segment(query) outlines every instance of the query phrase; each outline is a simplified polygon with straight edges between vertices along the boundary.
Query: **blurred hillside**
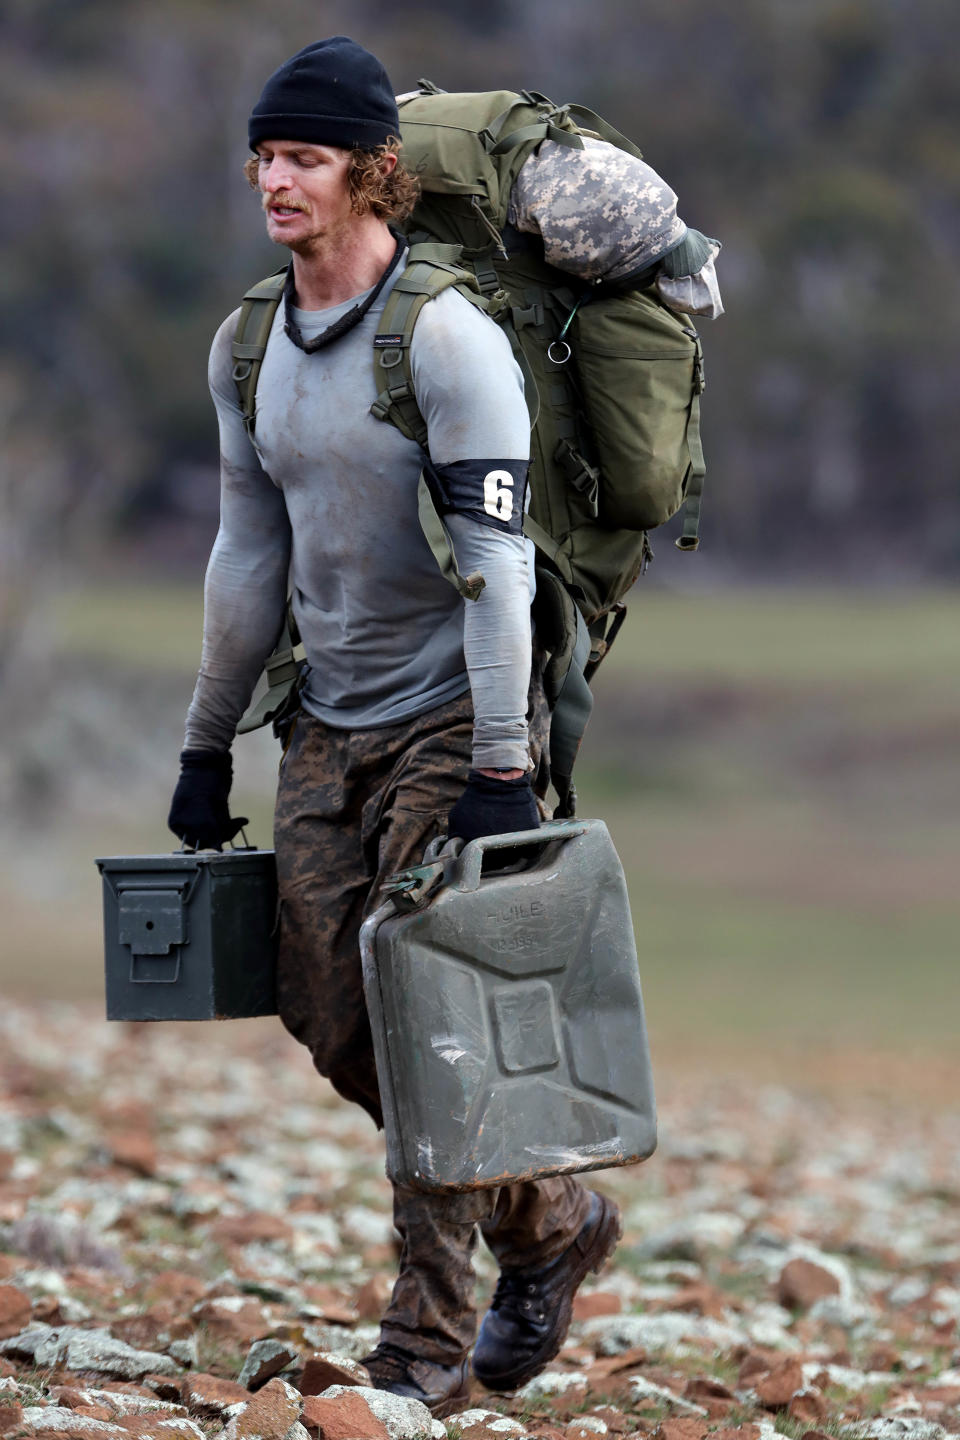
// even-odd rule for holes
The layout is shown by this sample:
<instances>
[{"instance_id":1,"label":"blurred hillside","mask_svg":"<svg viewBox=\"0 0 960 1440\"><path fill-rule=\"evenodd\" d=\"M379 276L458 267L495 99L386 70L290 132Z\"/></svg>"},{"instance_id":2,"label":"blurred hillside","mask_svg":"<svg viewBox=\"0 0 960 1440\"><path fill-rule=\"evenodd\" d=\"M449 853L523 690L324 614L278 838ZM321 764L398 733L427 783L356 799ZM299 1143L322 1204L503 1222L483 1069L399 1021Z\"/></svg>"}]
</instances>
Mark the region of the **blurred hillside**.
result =
<instances>
[{"instance_id":1,"label":"blurred hillside","mask_svg":"<svg viewBox=\"0 0 960 1440\"><path fill-rule=\"evenodd\" d=\"M6 0L0 48L0 95L8 141L2 181L3 303L7 316L0 366L4 427L0 524L10 606L31 589L41 561L47 587L56 565L99 564L121 544L139 558L196 569L216 522L215 429L203 378L210 335L250 282L279 262L241 176L247 115L266 75L293 50L322 35L344 30L377 51L401 92L426 74L448 89L526 86L593 105L634 138L679 193L682 216L725 242L720 271L729 314L707 330L708 372L705 423L709 470L701 575L953 576L960 567L960 522L953 399L960 386L956 336L960 314L960 91L956 70L960 9L945 0L647 0L635 7L618 0L411 4L238 0Z\"/></svg>"}]
</instances>

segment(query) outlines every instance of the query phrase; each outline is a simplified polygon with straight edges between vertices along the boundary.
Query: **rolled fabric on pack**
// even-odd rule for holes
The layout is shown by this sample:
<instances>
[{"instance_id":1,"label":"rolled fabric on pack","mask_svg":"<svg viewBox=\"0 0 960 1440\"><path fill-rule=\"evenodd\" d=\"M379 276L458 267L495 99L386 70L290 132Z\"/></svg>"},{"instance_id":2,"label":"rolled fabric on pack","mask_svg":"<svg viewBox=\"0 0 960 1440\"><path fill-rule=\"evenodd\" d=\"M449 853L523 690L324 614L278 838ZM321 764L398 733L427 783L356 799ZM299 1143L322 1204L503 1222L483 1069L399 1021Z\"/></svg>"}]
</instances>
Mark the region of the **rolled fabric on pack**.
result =
<instances>
[{"instance_id":1,"label":"rolled fabric on pack","mask_svg":"<svg viewBox=\"0 0 960 1440\"><path fill-rule=\"evenodd\" d=\"M613 282L643 276L642 284L653 280L663 303L676 312L717 317L724 312L714 263L721 247L718 242L688 227L677 213L677 195L647 163L605 141L584 137L582 150L545 140L523 165L511 191L510 222L521 232L540 234L548 263L586 280Z\"/></svg>"},{"instance_id":2,"label":"rolled fabric on pack","mask_svg":"<svg viewBox=\"0 0 960 1440\"><path fill-rule=\"evenodd\" d=\"M663 257L655 282L658 291L665 304L677 313L697 315L716 320L724 312L715 265L716 258L722 247L720 242L697 231L689 229L680 245Z\"/></svg>"}]
</instances>

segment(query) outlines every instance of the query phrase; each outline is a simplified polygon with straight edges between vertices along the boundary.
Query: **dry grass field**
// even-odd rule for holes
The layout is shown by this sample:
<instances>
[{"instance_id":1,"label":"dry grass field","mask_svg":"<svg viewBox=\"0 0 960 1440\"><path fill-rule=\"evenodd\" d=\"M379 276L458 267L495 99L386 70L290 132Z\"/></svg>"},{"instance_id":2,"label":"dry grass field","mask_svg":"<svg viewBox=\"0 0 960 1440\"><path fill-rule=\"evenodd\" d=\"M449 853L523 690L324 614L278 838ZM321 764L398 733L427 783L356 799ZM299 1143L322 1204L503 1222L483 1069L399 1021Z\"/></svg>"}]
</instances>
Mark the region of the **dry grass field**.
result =
<instances>
[{"instance_id":1,"label":"dry grass field","mask_svg":"<svg viewBox=\"0 0 960 1440\"><path fill-rule=\"evenodd\" d=\"M959 998L960 770L956 755L960 716L960 596L951 591L854 592L735 590L690 597L651 587L633 598L629 620L596 683L597 706L580 762L581 813L603 816L614 833L629 879L654 1048L665 1058L677 1053L791 1074L874 1075L884 1083L920 1084L932 1065L953 1065ZM129 586L84 590L61 600L50 621L63 657L66 696L72 677L94 676L113 733L100 736L92 777L76 776L41 822L4 831L0 895L5 917L0 982L13 995L97 999L100 982L100 917L95 855L168 849L172 841L163 825L200 634L198 589ZM237 742L235 794L254 843L268 844L276 744L262 733Z\"/></svg>"}]
</instances>

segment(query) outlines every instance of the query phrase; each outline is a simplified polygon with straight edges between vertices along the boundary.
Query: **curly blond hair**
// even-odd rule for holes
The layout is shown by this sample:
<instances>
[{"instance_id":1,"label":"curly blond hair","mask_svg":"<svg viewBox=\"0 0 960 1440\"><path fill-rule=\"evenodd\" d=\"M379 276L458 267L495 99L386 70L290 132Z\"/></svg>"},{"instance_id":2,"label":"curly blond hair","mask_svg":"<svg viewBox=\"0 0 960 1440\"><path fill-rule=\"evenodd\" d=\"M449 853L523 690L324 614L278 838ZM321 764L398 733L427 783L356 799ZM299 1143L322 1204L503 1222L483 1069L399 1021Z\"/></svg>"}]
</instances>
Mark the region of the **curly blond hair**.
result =
<instances>
[{"instance_id":1,"label":"curly blond hair","mask_svg":"<svg viewBox=\"0 0 960 1440\"><path fill-rule=\"evenodd\" d=\"M419 197L420 189L419 180L399 161L390 174L384 172L382 162L387 155L400 155L401 141L396 137L390 137L387 142L371 150L355 148L350 152L350 165L347 175L353 212L361 216L371 213L380 219L402 221L411 213ZM259 189L258 173L259 157L255 154L248 158L243 168L245 176L252 189Z\"/></svg>"}]
</instances>

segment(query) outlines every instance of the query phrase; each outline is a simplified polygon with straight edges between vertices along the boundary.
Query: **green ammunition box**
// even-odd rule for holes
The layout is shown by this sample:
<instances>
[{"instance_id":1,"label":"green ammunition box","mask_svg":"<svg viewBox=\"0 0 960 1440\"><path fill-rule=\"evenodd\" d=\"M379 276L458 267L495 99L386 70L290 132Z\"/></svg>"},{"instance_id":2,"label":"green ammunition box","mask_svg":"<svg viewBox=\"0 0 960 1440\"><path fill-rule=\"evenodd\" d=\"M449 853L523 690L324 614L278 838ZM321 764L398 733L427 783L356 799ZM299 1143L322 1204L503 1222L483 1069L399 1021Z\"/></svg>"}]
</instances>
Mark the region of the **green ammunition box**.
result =
<instances>
[{"instance_id":1,"label":"green ammunition box","mask_svg":"<svg viewBox=\"0 0 960 1440\"><path fill-rule=\"evenodd\" d=\"M204 1020L250 1017L276 1013L277 885L274 852L240 847L226 852L190 852L97 859L103 882L107 1018L113 1020Z\"/></svg>"}]
</instances>

